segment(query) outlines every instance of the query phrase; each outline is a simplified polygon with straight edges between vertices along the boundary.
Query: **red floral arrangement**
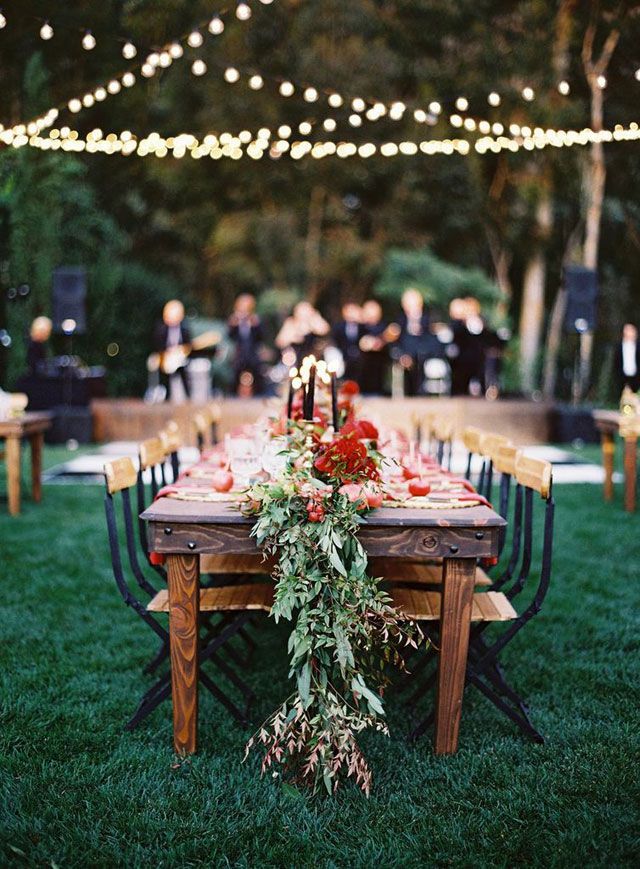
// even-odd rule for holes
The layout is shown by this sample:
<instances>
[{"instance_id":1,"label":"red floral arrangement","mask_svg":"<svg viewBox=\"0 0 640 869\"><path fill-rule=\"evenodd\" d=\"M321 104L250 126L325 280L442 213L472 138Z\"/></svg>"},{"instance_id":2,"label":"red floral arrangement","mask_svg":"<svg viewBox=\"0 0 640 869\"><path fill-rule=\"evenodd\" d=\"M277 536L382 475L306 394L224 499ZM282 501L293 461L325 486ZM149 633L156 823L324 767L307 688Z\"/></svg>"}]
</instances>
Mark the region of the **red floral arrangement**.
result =
<instances>
[{"instance_id":1,"label":"red floral arrangement","mask_svg":"<svg viewBox=\"0 0 640 869\"><path fill-rule=\"evenodd\" d=\"M360 389L358 384L353 380L346 380L341 383L339 390L341 397L348 397L352 398L360 393Z\"/></svg>"},{"instance_id":2,"label":"red floral arrangement","mask_svg":"<svg viewBox=\"0 0 640 869\"><path fill-rule=\"evenodd\" d=\"M331 478L343 481L364 479L379 480L379 472L373 459L369 456L366 446L359 440L348 434L334 439L331 443L321 448L315 459L314 466L317 471Z\"/></svg>"},{"instance_id":3,"label":"red floral arrangement","mask_svg":"<svg viewBox=\"0 0 640 869\"><path fill-rule=\"evenodd\" d=\"M340 435L353 435L358 439L377 440L379 437L379 432L375 425L369 421L364 419L360 420L351 419L341 428Z\"/></svg>"}]
</instances>

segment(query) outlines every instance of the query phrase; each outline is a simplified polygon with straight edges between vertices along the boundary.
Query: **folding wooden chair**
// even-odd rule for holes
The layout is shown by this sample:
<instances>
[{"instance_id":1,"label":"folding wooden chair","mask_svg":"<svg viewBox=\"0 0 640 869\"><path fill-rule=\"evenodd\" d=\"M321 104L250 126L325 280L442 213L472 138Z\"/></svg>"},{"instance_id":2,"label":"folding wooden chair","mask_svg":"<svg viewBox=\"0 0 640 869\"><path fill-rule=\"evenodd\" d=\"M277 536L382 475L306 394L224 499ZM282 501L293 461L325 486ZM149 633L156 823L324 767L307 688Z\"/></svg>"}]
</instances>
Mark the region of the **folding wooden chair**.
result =
<instances>
[{"instance_id":1,"label":"folding wooden chair","mask_svg":"<svg viewBox=\"0 0 640 869\"><path fill-rule=\"evenodd\" d=\"M145 577L137 557L131 502L131 491L137 483L137 473L130 459L124 458L106 464L104 469L106 482L105 509L112 565L115 581L123 599L157 635L161 642L162 660L169 659L169 633L153 614L169 611L167 589L157 590ZM250 702L255 698L253 692L218 653L239 630L255 611L270 612L274 590L267 584L251 584L200 590L200 609L204 614L221 613L230 615L229 621L213 635L208 629L201 644L200 663L211 660L223 676L240 691L245 701L244 710L240 709L201 667L198 676L203 685L240 723L245 723ZM171 693L170 671L163 675L144 695L136 711L126 726L127 731L133 729ZM123 527L129 570L148 599L146 605L133 593L122 562L119 525ZM122 514L119 524L115 503L117 496L121 502Z\"/></svg>"},{"instance_id":2,"label":"folding wooden chair","mask_svg":"<svg viewBox=\"0 0 640 869\"><path fill-rule=\"evenodd\" d=\"M481 433L479 445L479 453L483 460L480 476L477 487L478 492L490 501L492 500L494 458L499 448L511 444L510 440L504 436L491 433Z\"/></svg>"},{"instance_id":3,"label":"folding wooden chair","mask_svg":"<svg viewBox=\"0 0 640 869\"><path fill-rule=\"evenodd\" d=\"M211 448L213 443L212 432L212 418L209 409L205 409L195 414L193 420L193 424L195 431L197 446L201 454L205 450Z\"/></svg>"},{"instance_id":4,"label":"folding wooden chair","mask_svg":"<svg viewBox=\"0 0 640 869\"><path fill-rule=\"evenodd\" d=\"M515 543L507 570L487 591L474 593L466 684L473 684L501 711L517 724L524 734L540 744L545 740L532 724L526 703L507 682L498 658L503 649L540 610L546 596L551 578L554 514L555 505L552 496L552 469L548 462L518 455L515 461L516 497L515 517L520 523L513 531ZM440 616L440 594L436 592L397 588L392 591L393 603L410 618L425 624L425 633L433 638L437 647L437 632L430 629L431 622L436 626ZM542 501L542 530L537 542L541 557L541 569L534 581L531 574L534 546L534 497L537 493ZM514 610L513 602L535 581L535 587L520 615ZM509 624L493 641L485 637L488 627L498 621ZM418 738L434 720L432 712L413 729L411 738ZM435 684L436 674L435 670L421 687L420 695ZM514 553L517 564L512 564Z\"/></svg>"},{"instance_id":5,"label":"folding wooden chair","mask_svg":"<svg viewBox=\"0 0 640 869\"><path fill-rule=\"evenodd\" d=\"M483 434L481 430L475 427L466 427L462 433L462 441L464 446L467 451L467 462L465 472L465 478L471 482L474 469L474 459L476 465L480 455L480 441ZM479 476L480 470L477 471Z\"/></svg>"},{"instance_id":6,"label":"folding wooden chair","mask_svg":"<svg viewBox=\"0 0 640 869\"><path fill-rule=\"evenodd\" d=\"M448 419L440 418L435 421L433 428L433 433L435 437L436 447L436 452L435 457L439 464L449 470L451 469L453 440L454 430L453 422Z\"/></svg>"}]
</instances>

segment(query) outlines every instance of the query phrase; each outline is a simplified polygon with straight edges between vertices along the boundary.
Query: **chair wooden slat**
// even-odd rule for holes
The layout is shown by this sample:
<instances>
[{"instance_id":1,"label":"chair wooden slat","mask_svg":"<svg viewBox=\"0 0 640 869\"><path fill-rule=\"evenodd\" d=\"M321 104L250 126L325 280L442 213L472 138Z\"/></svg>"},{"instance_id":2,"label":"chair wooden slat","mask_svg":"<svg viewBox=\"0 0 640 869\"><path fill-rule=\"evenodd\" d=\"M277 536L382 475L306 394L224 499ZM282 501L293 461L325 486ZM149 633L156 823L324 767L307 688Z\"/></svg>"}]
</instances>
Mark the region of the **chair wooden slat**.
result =
<instances>
[{"instance_id":1,"label":"chair wooden slat","mask_svg":"<svg viewBox=\"0 0 640 869\"><path fill-rule=\"evenodd\" d=\"M489 433L482 433L480 440L480 451L481 455L494 461L500 447L511 444L508 438L499 434Z\"/></svg>"},{"instance_id":2,"label":"chair wooden slat","mask_svg":"<svg viewBox=\"0 0 640 869\"><path fill-rule=\"evenodd\" d=\"M168 426L158 434L164 453L165 457L170 454L179 450L182 445L182 441L179 430L175 428Z\"/></svg>"},{"instance_id":3,"label":"chair wooden slat","mask_svg":"<svg viewBox=\"0 0 640 869\"><path fill-rule=\"evenodd\" d=\"M158 436L144 441L139 444L139 452L140 464L142 471L160 464L165 461L166 455L165 449L161 440Z\"/></svg>"},{"instance_id":4,"label":"chair wooden slat","mask_svg":"<svg viewBox=\"0 0 640 869\"><path fill-rule=\"evenodd\" d=\"M104 470L108 490L110 495L136 485L137 475L136 469L130 458L121 458L104 464Z\"/></svg>"},{"instance_id":5,"label":"chair wooden slat","mask_svg":"<svg viewBox=\"0 0 640 869\"><path fill-rule=\"evenodd\" d=\"M203 554L200 558L200 565L201 573L218 574L250 574L254 575L271 574L275 565L272 559L264 560L261 552L254 555L233 555Z\"/></svg>"},{"instance_id":6,"label":"chair wooden slat","mask_svg":"<svg viewBox=\"0 0 640 869\"><path fill-rule=\"evenodd\" d=\"M516 460L520 452L517 447L512 444L507 443L500 446L493 457L493 462L494 468L498 473L507 474L511 476L515 476L515 472Z\"/></svg>"},{"instance_id":7,"label":"chair wooden slat","mask_svg":"<svg viewBox=\"0 0 640 869\"><path fill-rule=\"evenodd\" d=\"M393 605L407 617L416 621L434 621L440 619L441 595L437 592L427 592L413 589L399 588L394 588L392 594ZM518 615L504 594L499 592L474 593L471 620L475 622L485 621L492 622L514 620Z\"/></svg>"},{"instance_id":8,"label":"chair wooden slat","mask_svg":"<svg viewBox=\"0 0 640 869\"><path fill-rule=\"evenodd\" d=\"M443 567L442 562L425 563L409 559L403 559L379 557L371 557L369 561L369 571L372 576L380 577L388 581L419 585L434 585L441 584ZM483 586L491 585L492 581L482 568L476 567L476 585Z\"/></svg>"},{"instance_id":9,"label":"chair wooden slat","mask_svg":"<svg viewBox=\"0 0 640 869\"><path fill-rule=\"evenodd\" d=\"M482 434L483 434L481 430L475 427L466 427L462 433L462 440L464 445L468 452L475 454L479 454Z\"/></svg>"},{"instance_id":10,"label":"chair wooden slat","mask_svg":"<svg viewBox=\"0 0 640 869\"><path fill-rule=\"evenodd\" d=\"M254 583L222 587L204 588L200 589L200 610L204 612L250 611L259 611L270 612L273 602L273 586L265 583ZM162 589L153 598L146 607L149 612L169 612L168 590Z\"/></svg>"},{"instance_id":11,"label":"chair wooden slat","mask_svg":"<svg viewBox=\"0 0 640 869\"><path fill-rule=\"evenodd\" d=\"M549 462L520 454L516 460L516 478L517 482L524 486L532 489L537 492L544 498L548 498L551 490L552 476L552 467Z\"/></svg>"}]
</instances>

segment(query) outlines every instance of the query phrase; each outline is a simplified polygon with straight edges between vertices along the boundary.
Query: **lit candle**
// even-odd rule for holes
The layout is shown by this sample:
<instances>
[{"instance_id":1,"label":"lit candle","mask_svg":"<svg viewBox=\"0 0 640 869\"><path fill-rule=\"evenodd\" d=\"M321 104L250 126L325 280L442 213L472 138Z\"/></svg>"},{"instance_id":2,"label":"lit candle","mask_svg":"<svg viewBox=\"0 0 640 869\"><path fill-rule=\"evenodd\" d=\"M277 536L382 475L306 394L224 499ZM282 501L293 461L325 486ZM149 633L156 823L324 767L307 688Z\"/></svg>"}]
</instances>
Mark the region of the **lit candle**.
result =
<instances>
[{"instance_id":1,"label":"lit candle","mask_svg":"<svg viewBox=\"0 0 640 869\"><path fill-rule=\"evenodd\" d=\"M309 370L305 367L301 369L300 374L300 378L302 383L303 397L303 418L306 420L308 417L307 413L308 407L308 398L309 376Z\"/></svg>"},{"instance_id":2,"label":"lit candle","mask_svg":"<svg viewBox=\"0 0 640 869\"><path fill-rule=\"evenodd\" d=\"M329 366L328 370L331 378L331 392L332 414L332 421L335 434L339 431L338 407L337 396L337 381L335 369L333 367Z\"/></svg>"}]
</instances>

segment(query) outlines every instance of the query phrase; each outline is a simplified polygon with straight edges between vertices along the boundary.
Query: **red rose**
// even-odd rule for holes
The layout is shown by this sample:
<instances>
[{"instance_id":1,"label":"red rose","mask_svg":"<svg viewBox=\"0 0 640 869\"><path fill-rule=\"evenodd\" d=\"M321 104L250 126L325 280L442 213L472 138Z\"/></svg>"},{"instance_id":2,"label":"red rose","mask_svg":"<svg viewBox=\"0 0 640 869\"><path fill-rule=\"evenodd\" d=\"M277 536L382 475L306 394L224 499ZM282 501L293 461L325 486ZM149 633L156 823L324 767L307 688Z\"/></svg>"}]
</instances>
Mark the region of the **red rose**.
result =
<instances>
[{"instance_id":1,"label":"red rose","mask_svg":"<svg viewBox=\"0 0 640 869\"><path fill-rule=\"evenodd\" d=\"M358 440L349 436L337 438L330 444L321 449L314 463L316 470L332 478L341 480L366 477L377 481L379 474L374 462L368 455L366 447Z\"/></svg>"},{"instance_id":2,"label":"red rose","mask_svg":"<svg viewBox=\"0 0 640 869\"><path fill-rule=\"evenodd\" d=\"M340 391L341 395L348 396L352 397L360 393L360 389L358 385L355 381L351 380L347 380L342 382L340 386Z\"/></svg>"}]
</instances>

